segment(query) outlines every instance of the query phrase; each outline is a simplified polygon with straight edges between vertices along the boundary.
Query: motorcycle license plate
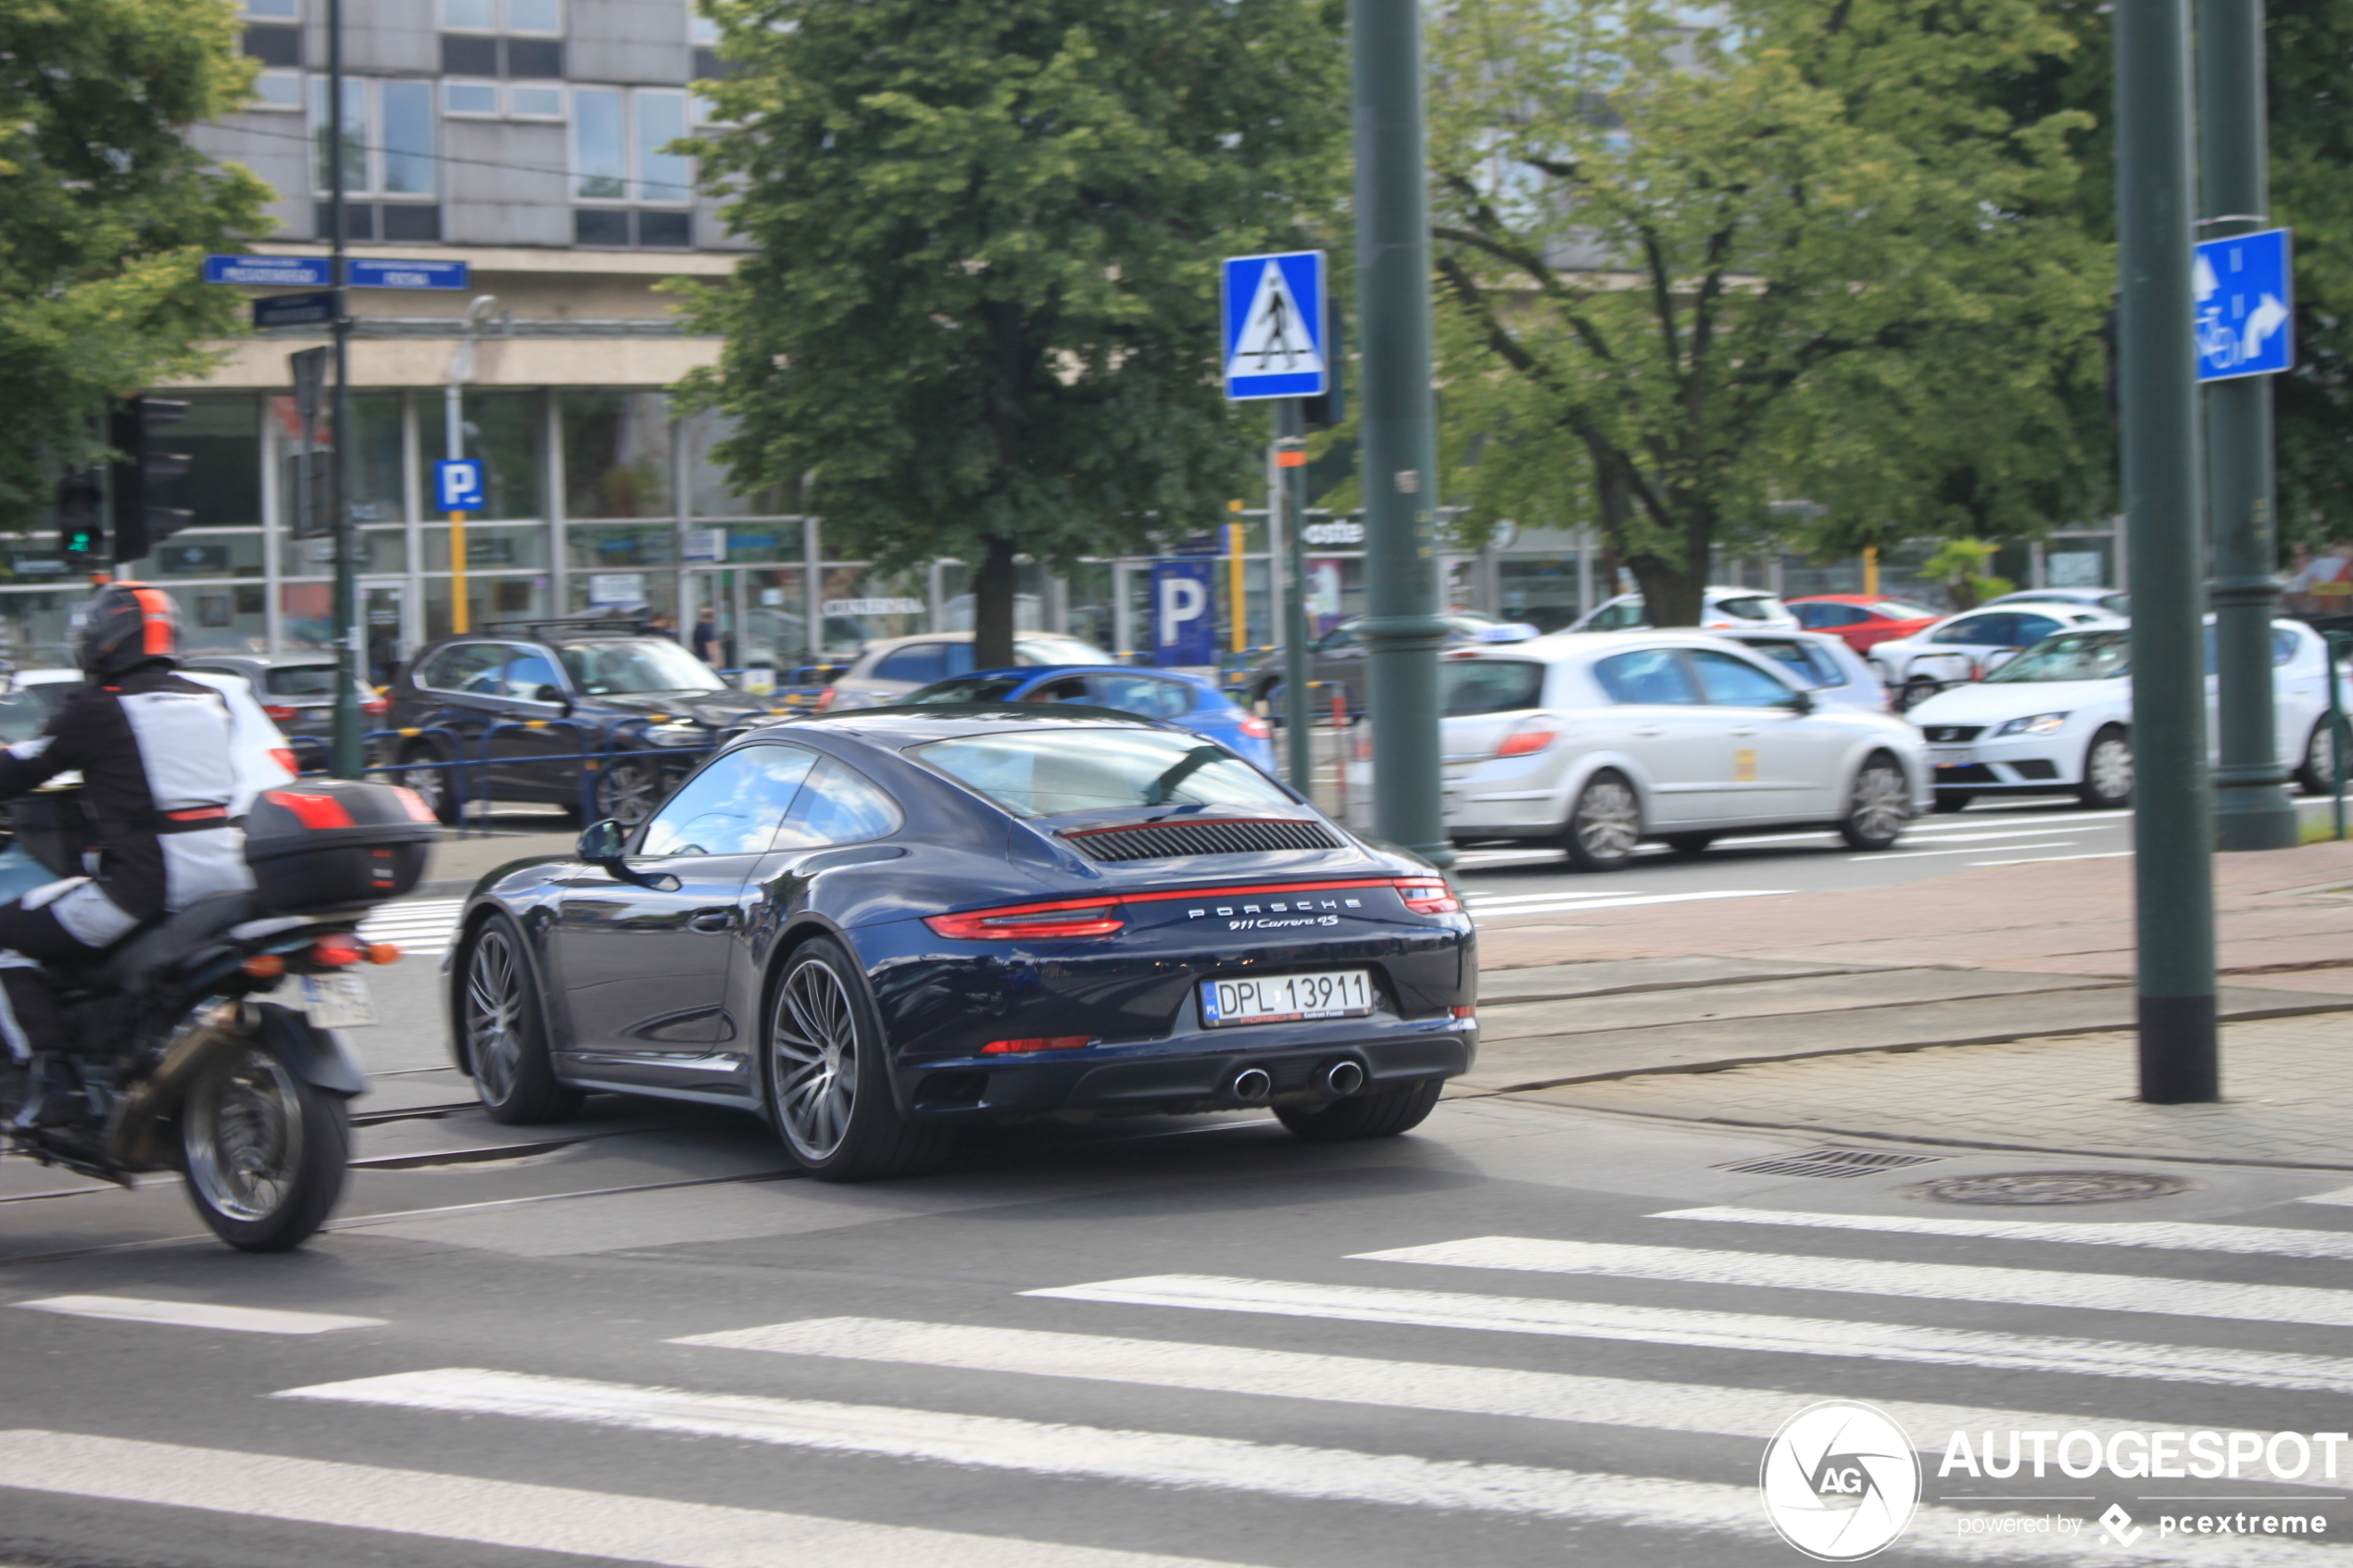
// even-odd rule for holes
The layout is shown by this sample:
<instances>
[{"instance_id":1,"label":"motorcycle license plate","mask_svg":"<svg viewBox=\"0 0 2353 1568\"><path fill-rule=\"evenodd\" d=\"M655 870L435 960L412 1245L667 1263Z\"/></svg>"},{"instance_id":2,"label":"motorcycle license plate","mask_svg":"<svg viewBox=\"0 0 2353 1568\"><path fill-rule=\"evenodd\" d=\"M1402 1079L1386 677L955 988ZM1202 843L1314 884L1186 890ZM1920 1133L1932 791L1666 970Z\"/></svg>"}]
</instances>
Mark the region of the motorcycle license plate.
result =
<instances>
[{"instance_id":1,"label":"motorcycle license plate","mask_svg":"<svg viewBox=\"0 0 2353 1568\"><path fill-rule=\"evenodd\" d=\"M300 976L300 1005L311 1023L321 1028L348 1028L371 1024L374 1021L372 1003L365 980L354 972Z\"/></svg>"},{"instance_id":2,"label":"motorcycle license plate","mask_svg":"<svg viewBox=\"0 0 2353 1568\"><path fill-rule=\"evenodd\" d=\"M1297 975L1201 982L1201 1002L1204 1024L1211 1028L1315 1019L1362 1016L1371 1012L1373 997L1366 970L1352 970Z\"/></svg>"}]
</instances>

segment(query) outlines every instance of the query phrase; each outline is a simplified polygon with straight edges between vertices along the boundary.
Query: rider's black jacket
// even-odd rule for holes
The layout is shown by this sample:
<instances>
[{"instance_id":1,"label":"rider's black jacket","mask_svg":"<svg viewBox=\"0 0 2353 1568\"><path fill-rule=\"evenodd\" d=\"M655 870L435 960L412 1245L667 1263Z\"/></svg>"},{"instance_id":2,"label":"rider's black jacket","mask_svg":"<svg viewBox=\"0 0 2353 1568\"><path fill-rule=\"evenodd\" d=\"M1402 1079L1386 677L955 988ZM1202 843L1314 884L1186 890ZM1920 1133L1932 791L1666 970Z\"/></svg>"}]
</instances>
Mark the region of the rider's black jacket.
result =
<instances>
[{"instance_id":1,"label":"rider's black jacket","mask_svg":"<svg viewBox=\"0 0 2353 1568\"><path fill-rule=\"evenodd\" d=\"M107 947L155 915L177 910L210 894L249 888L253 883L244 859L244 836L231 811L251 790L241 790L235 719L223 695L157 662L134 668L112 684L78 687L53 716L43 735L0 749L0 800L25 795L61 772L78 770L97 840L93 875L27 894L24 905L47 904L68 934L91 947Z\"/></svg>"}]
</instances>

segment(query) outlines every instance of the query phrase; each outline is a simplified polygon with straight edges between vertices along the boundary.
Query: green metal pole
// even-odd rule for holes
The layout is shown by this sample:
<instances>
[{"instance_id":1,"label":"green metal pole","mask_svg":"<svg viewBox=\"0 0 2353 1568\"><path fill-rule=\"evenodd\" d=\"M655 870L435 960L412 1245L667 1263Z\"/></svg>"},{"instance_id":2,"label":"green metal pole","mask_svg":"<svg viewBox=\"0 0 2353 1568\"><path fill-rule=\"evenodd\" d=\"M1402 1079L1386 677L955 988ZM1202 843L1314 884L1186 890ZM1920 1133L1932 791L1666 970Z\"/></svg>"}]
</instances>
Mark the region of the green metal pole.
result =
<instances>
[{"instance_id":1,"label":"green metal pole","mask_svg":"<svg viewBox=\"0 0 2353 1568\"><path fill-rule=\"evenodd\" d=\"M2198 431L2193 317L2189 62L2185 0L2120 0L2114 10L2117 118L2123 486L2130 546L2135 809L2138 1045L2141 1098L2157 1104L2219 1098L2211 863L2212 814L2206 744Z\"/></svg>"},{"instance_id":2,"label":"green metal pole","mask_svg":"<svg viewBox=\"0 0 2353 1568\"><path fill-rule=\"evenodd\" d=\"M1286 559L1279 567L1286 574L1283 625L1279 630L1284 650L1283 710L1286 742L1286 767L1290 784L1304 797L1313 799L1313 760L1308 619L1304 600L1305 586L1303 533L1306 522L1307 476L1305 466L1278 467L1277 470L1283 519ZM1302 450L1304 412L1302 399L1283 398L1273 401L1277 457Z\"/></svg>"},{"instance_id":3,"label":"green metal pole","mask_svg":"<svg viewBox=\"0 0 2353 1568\"><path fill-rule=\"evenodd\" d=\"M2214 776L2219 846L2225 851L2296 847L2301 826L2277 752L2271 621L2278 603L2272 482L2273 445L2271 377L2246 376L2208 383L2203 392L2207 430L2207 489L2212 555L2209 599L2216 614L2218 765ZM2264 0L2196 0L2196 77L2201 235L2208 240L2255 231L2267 223L2268 192L2264 71Z\"/></svg>"},{"instance_id":4,"label":"green metal pole","mask_svg":"<svg viewBox=\"0 0 2353 1568\"><path fill-rule=\"evenodd\" d=\"M338 654L331 750L331 770L338 778L359 778L363 771L361 715L358 692L359 625L356 602L353 457L357 443L350 395L348 348L350 327L345 298L346 194L342 0L328 0L327 19L329 67L331 284L338 305L332 329L335 377L333 457L333 623Z\"/></svg>"},{"instance_id":5,"label":"green metal pole","mask_svg":"<svg viewBox=\"0 0 2353 1568\"><path fill-rule=\"evenodd\" d=\"M1430 253L1427 207L1423 84L1418 0L1350 0L1355 166L1354 190L1363 385L1360 433L1368 617L1359 633L1367 648L1373 736L1376 834L1445 866L1454 859L1443 828L1437 656L1445 631L1439 618L1435 528L1438 498L1435 418L1431 379Z\"/></svg>"}]
</instances>

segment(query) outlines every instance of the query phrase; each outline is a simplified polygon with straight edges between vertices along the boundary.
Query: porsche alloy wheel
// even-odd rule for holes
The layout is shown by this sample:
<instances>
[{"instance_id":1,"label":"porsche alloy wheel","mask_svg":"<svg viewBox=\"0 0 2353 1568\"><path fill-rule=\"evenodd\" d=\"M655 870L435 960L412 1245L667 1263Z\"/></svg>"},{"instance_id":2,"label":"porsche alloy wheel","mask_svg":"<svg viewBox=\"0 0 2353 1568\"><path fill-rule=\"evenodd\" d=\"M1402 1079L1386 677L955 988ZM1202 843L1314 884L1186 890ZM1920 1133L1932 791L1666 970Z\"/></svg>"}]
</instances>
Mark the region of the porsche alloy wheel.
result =
<instances>
[{"instance_id":1,"label":"porsche alloy wheel","mask_svg":"<svg viewBox=\"0 0 2353 1568\"><path fill-rule=\"evenodd\" d=\"M952 1148L954 1127L903 1118L893 1102L880 1021L849 952L832 938L819 937L797 948L776 986L768 1030L768 1090L771 1119L792 1158L817 1180L872 1180L921 1173L937 1165Z\"/></svg>"}]
</instances>

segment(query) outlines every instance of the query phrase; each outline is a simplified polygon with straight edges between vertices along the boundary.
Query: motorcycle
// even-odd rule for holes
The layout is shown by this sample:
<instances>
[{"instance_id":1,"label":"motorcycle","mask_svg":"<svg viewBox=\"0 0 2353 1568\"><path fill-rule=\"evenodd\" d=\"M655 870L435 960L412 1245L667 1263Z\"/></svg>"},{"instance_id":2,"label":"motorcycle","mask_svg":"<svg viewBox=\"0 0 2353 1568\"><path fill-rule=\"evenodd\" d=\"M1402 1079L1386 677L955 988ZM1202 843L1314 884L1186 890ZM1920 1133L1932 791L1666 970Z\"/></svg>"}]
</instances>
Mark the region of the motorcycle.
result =
<instances>
[{"instance_id":1,"label":"motorcycle","mask_svg":"<svg viewBox=\"0 0 2353 1568\"><path fill-rule=\"evenodd\" d=\"M199 901L94 964L53 969L67 1045L37 1055L0 1098L0 1111L12 1148L42 1162L129 1186L136 1173L178 1169L195 1209L221 1241L248 1251L294 1248L316 1232L340 1198L349 1157L349 1100L366 1090L364 1073L347 1042L319 1015L351 1017L351 987L336 984L354 964L394 960L398 950L360 939L352 918L256 917L250 894L227 894ZM263 998L291 978L305 997L299 1008Z\"/></svg>"},{"instance_id":2,"label":"motorcycle","mask_svg":"<svg viewBox=\"0 0 2353 1568\"><path fill-rule=\"evenodd\" d=\"M281 1251L299 1246L321 1227L341 1195L349 1159L349 1101L367 1088L363 1070L340 1029L371 1021L358 966L396 961L398 947L362 939L357 926L372 904L411 890L422 872L432 834L431 812L406 791L343 781L305 782L260 795L246 819L247 858L258 886L203 898L88 964L51 966L66 1043L0 1079L0 1135L16 1153L128 1187L138 1173L177 1169L195 1209L220 1239L245 1251ZM86 830L76 788L44 789L8 807L17 842L0 859L0 882L74 873L82 866Z\"/></svg>"}]
</instances>

